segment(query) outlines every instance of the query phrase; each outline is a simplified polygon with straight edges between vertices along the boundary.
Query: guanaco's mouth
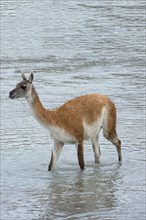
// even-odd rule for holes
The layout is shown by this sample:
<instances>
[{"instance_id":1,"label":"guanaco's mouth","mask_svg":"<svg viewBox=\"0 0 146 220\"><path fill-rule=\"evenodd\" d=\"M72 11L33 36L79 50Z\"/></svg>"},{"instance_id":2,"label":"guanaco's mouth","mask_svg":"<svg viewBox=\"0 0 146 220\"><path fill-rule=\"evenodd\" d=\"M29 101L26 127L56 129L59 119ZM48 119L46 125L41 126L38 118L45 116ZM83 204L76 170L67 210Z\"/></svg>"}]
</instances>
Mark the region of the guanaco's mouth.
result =
<instances>
[{"instance_id":1,"label":"guanaco's mouth","mask_svg":"<svg viewBox=\"0 0 146 220\"><path fill-rule=\"evenodd\" d=\"M11 99L15 99L15 96L9 95L10 100Z\"/></svg>"}]
</instances>

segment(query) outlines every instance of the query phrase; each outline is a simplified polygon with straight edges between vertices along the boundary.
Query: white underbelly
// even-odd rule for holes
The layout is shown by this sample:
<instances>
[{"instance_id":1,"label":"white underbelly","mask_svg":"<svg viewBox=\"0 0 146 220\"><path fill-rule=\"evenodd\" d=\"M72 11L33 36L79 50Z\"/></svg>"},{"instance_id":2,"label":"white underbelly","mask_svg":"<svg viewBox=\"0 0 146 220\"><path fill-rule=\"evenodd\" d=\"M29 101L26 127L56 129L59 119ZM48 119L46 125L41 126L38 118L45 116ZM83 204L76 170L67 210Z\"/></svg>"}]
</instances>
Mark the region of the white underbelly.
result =
<instances>
[{"instance_id":1,"label":"white underbelly","mask_svg":"<svg viewBox=\"0 0 146 220\"><path fill-rule=\"evenodd\" d=\"M65 131L65 130L58 127L53 126L49 126L49 129L51 137L56 140L64 143L76 143L76 141L75 137L66 132Z\"/></svg>"}]
</instances>

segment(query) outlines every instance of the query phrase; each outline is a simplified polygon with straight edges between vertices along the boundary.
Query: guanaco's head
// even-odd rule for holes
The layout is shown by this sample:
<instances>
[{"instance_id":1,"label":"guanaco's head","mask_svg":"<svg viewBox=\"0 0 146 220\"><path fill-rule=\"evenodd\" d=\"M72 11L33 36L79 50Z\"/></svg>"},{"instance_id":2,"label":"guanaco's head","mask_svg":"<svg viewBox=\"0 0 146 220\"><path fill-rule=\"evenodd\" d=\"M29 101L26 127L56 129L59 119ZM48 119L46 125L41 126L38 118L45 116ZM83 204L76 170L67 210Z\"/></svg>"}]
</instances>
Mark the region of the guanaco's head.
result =
<instances>
[{"instance_id":1,"label":"guanaco's head","mask_svg":"<svg viewBox=\"0 0 146 220\"><path fill-rule=\"evenodd\" d=\"M34 77L32 72L30 75L28 80L26 77L22 72L22 78L23 80L19 83L16 85L15 90L14 88L11 92L10 90L9 97L12 99L14 99L22 97L28 98L31 94L32 90L32 82Z\"/></svg>"}]
</instances>

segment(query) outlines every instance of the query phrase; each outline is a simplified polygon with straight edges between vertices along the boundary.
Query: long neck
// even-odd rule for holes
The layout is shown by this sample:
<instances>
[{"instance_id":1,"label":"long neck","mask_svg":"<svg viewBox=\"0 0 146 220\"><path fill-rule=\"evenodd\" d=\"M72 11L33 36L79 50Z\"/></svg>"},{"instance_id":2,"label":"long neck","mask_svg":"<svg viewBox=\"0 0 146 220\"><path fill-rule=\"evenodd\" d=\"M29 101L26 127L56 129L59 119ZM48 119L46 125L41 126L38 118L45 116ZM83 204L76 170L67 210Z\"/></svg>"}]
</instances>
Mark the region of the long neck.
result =
<instances>
[{"instance_id":1,"label":"long neck","mask_svg":"<svg viewBox=\"0 0 146 220\"><path fill-rule=\"evenodd\" d=\"M33 85L32 87L32 91L31 95L27 98L26 99L28 103L28 104L30 107L35 117L40 123L45 124L48 122L49 118L48 116L49 110L46 110L42 104L36 91ZM46 116L47 114L47 118Z\"/></svg>"}]
</instances>

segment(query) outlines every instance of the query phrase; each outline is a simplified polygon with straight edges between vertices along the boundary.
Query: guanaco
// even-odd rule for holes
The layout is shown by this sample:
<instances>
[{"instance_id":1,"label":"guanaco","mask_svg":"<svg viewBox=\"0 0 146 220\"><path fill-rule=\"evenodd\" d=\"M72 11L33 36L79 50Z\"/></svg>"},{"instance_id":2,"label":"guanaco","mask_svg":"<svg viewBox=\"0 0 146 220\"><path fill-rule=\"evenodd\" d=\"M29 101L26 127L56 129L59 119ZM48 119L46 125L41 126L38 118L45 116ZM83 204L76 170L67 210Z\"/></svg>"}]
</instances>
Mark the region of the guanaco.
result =
<instances>
[{"instance_id":1,"label":"guanaco","mask_svg":"<svg viewBox=\"0 0 146 220\"><path fill-rule=\"evenodd\" d=\"M49 130L51 138L53 139L54 145L52 150L51 159L48 168L49 172L54 168L57 160L65 143L74 143L77 148L77 155L80 168L84 169L85 165L84 160L84 140L89 139L91 140L95 159L95 163L99 163L100 153L99 138L99 134L102 127L104 137L110 141L115 145L118 155L119 161L122 161L121 146L121 141L118 139L116 129L116 109L114 104L107 96L100 94L89 94L80 96L68 101L61 106L57 108L50 110L46 109L42 104L37 93L35 88L32 83L35 75L31 73L28 80L24 74L22 74L22 81L16 85L16 88L9 92L9 98L14 99L21 97L25 97L26 100L34 116L39 122L42 125Z\"/></svg>"}]
</instances>

